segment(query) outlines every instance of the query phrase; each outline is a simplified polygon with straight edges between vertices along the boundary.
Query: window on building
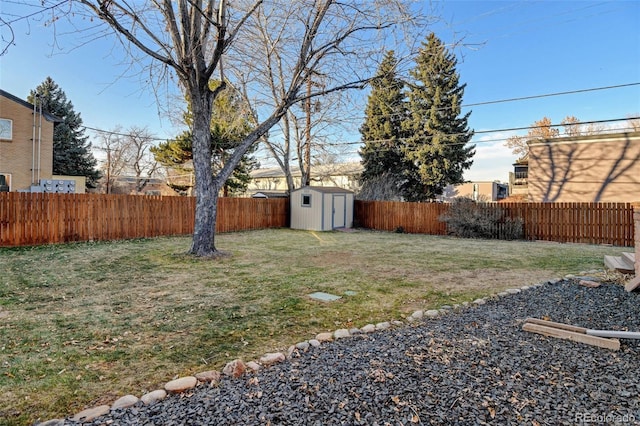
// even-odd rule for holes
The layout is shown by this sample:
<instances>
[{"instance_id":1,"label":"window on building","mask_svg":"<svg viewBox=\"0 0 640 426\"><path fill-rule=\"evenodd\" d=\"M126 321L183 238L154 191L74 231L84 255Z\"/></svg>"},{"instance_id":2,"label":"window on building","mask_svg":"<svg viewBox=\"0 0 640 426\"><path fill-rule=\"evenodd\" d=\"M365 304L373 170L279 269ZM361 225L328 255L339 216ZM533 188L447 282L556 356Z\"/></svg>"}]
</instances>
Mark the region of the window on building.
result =
<instances>
[{"instance_id":1,"label":"window on building","mask_svg":"<svg viewBox=\"0 0 640 426\"><path fill-rule=\"evenodd\" d=\"M10 119L0 118L0 139L3 140L11 140L12 138L12 120Z\"/></svg>"},{"instance_id":2,"label":"window on building","mask_svg":"<svg viewBox=\"0 0 640 426\"><path fill-rule=\"evenodd\" d=\"M302 207L311 207L311 194L303 194L302 197Z\"/></svg>"}]
</instances>

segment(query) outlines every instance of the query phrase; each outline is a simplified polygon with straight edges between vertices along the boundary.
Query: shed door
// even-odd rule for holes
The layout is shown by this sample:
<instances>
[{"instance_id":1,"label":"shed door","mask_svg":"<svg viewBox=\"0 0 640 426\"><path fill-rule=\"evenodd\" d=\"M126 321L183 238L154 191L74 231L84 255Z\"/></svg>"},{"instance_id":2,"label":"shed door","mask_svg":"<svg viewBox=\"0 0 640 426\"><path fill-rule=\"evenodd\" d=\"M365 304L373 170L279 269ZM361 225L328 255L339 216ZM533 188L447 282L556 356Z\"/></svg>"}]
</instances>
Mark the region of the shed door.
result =
<instances>
[{"instance_id":1,"label":"shed door","mask_svg":"<svg viewBox=\"0 0 640 426\"><path fill-rule=\"evenodd\" d=\"M333 228L341 228L345 227L346 215L346 211L345 207L346 203L346 195L333 195Z\"/></svg>"}]
</instances>

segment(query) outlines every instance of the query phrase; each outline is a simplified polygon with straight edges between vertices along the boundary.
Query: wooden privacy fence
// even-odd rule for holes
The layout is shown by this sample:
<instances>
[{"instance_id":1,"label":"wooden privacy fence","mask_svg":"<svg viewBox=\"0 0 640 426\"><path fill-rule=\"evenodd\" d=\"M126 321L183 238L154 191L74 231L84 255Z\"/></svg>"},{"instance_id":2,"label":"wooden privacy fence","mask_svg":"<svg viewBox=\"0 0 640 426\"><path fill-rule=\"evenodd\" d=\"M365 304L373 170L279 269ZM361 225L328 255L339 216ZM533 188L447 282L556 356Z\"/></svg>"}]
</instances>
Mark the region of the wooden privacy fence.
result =
<instances>
[{"instance_id":1,"label":"wooden privacy fence","mask_svg":"<svg viewBox=\"0 0 640 426\"><path fill-rule=\"evenodd\" d=\"M437 219L448 210L448 205L441 203L415 203L380 201L364 201L356 200L354 208L354 219L360 227L378 230L393 231L402 231L410 233L418 233L436 235L447 235L447 225Z\"/></svg>"},{"instance_id":2,"label":"wooden privacy fence","mask_svg":"<svg viewBox=\"0 0 640 426\"><path fill-rule=\"evenodd\" d=\"M75 241L112 240L188 234L193 233L195 213L195 197L173 197L126 195L23 193L0 193L0 246L15 246L34 245ZM223 232L262 228L288 226L288 199L253 199L219 198L216 232Z\"/></svg>"},{"instance_id":3,"label":"wooden privacy fence","mask_svg":"<svg viewBox=\"0 0 640 426\"><path fill-rule=\"evenodd\" d=\"M490 214L493 209L501 209L505 217L522 218L524 237L529 240L535 240L595 244L610 244L618 246L630 247L634 246L633 209L631 203L486 203L481 210ZM355 201L355 219L360 226L372 229L394 231L401 227L405 232L438 235L447 235L447 225L437 219L448 211L450 204L442 203L420 203Z\"/></svg>"}]
</instances>

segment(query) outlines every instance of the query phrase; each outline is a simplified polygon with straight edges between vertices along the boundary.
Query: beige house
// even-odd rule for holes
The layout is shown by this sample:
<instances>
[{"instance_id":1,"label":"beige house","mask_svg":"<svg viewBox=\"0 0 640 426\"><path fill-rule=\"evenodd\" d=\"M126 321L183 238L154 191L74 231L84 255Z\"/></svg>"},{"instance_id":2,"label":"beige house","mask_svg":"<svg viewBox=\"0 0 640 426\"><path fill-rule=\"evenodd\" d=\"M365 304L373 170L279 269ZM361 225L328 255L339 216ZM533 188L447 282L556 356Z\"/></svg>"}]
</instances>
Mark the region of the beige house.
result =
<instances>
[{"instance_id":1,"label":"beige house","mask_svg":"<svg viewBox=\"0 0 640 426\"><path fill-rule=\"evenodd\" d=\"M640 131L630 133L614 133L589 136L554 138L529 143L527 179L528 201L533 202L632 202L640 199Z\"/></svg>"},{"instance_id":2,"label":"beige house","mask_svg":"<svg viewBox=\"0 0 640 426\"><path fill-rule=\"evenodd\" d=\"M33 105L12 95L0 89L0 173L4 178L10 191L29 190L32 184L37 184L42 179L52 179L53 155L53 130L56 119L48 114L37 111Z\"/></svg>"},{"instance_id":3,"label":"beige house","mask_svg":"<svg viewBox=\"0 0 640 426\"><path fill-rule=\"evenodd\" d=\"M473 181L455 185L449 185L446 187L440 201L449 202L458 197L470 198L477 201L481 201L496 202L506 198L509 196L509 185L495 181Z\"/></svg>"},{"instance_id":4,"label":"beige house","mask_svg":"<svg viewBox=\"0 0 640 426\"><path fill-rule=\"evenodd\" d=\"M0 89L0 185L4 189L10 191L69 192L85 193L85 177L53 175L53 134L55 122L60 121L55 117L40 110L33 105L5 91Z\"/></svg>"},{"instance_id":5,"label":"beige house","mask_svg":"<svg viewBox=\"0 0 640 426\"><path fill-rule=\"evenodd\" d=\"M311 181L313 186L327 186L344 188L353 191L357 191L359 187L358 179L363 169L361 163L357 162L350 162L348 163L329 164L314 166L311 169ZM275 192L279 191L284 192L288 190L286 178L283 172L279 167L272 168L258 169L251 172L252 179L247 190L249 194L266 191ZM299 167L293 167L291 172L293 177L295 188L301 187L301 173Z\"/></svg>"}]
</instances>

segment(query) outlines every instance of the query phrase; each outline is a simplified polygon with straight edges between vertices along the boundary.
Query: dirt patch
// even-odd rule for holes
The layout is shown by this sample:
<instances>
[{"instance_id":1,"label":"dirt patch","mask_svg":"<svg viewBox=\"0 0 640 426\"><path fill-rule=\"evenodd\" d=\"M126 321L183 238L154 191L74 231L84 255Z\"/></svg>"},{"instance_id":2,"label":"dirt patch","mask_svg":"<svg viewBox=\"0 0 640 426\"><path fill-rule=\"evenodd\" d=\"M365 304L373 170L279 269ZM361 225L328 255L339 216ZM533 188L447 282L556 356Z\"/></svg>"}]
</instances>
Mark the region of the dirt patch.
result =
<instances>
[{"instance_id":1,"label":"dirt patch","mask_svg":"<svg viewBox=\"0 0 640 426\"><path fill-rule=\"evenodd\" d=\"M541 270L509 270L487 269L479 269L477 270L464 270L453 272L441 272L430 275L430 280L434 281L439 290L455 292L480 291L488 289L495 289L499 291L509 288L519 288L526 285L531 285L544 280L555 278L552 272Z\"/></svg>"}]
</instances>

